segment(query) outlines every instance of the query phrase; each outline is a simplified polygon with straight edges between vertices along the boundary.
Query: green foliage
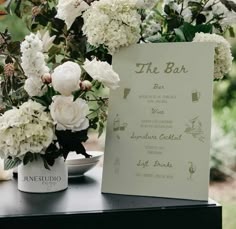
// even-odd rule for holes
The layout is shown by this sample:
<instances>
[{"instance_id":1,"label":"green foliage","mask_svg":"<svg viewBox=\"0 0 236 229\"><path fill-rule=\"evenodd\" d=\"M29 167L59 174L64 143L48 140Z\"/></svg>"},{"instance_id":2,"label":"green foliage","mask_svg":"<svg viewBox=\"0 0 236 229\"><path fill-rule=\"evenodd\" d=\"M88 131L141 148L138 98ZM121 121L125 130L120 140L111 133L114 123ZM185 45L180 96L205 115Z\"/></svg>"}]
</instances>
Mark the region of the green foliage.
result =
<instances>
[{"instance_id":1,"label":"green foliage","mask_svg":"<svg viewBox=\"0 0 236 229\"><path fill-rule=\"evenodd\" d=\"M8 158L4 160L4 170L14 169L12 168L16 167L22 163L22 161L18 158L13 158L15 159L9 158Z\"/></svg>"},{"instance_id":2,"label":"green foliage","mask_svg":"<svg viewBox=\"0 0 236 229\"><path fill-rule=\"evenodd\" d=\"M223 210L223 229L235 229L236 223L236 219L235 214L236 216L236 204L232 202L228 202L224 201L226 202L222 202Z\"/></svg>"}]
</instances>

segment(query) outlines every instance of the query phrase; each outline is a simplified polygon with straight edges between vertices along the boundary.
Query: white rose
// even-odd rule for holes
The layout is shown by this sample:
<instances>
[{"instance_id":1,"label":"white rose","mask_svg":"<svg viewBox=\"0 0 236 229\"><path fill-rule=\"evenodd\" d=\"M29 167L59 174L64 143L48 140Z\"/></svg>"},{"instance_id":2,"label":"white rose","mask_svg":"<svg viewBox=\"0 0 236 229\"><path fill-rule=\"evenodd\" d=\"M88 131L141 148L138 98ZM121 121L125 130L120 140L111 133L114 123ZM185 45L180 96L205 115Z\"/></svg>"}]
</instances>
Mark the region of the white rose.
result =
<instances>
[{"instance_id":1,"label":"white rose","mask_svg":"<svg viewBox=\"0 0 236 229\"><path fill-rule=\"evenodd\" d=\"M90 62L87 58L86 61L84 63L83 67L88 74L95 80L97 80L103 83L103 84L109 88L114 89L118 88L119 86L119 80L120 82L119 76L113 69L111 65L110 65L106 62L100 61L96 61L98 60L94 59L91 61Z\"/></svg>"},{"instance_id":2,"label":"white rose","mask_svg":"<svg viewBox=\"0 0 236 229\"><path fill-rule=\"evenodd\" d=\"M73 132L78 131L80 131L88 128L89 126L89 122L86 116L89 112L89 108L85 100L78 98L74 101L73 100L73 96L63 96L59 95L53 97L53 101L50 107L50 112L53 119L56 125L56 129L59 130L72 130Z\"/></svg>"},{"instance_id":3,"label":"white rose","mask_svg":"<svg viewBox=\"0 0 236 229\"><path fill-rule=\"evenodd\" d=\"M78 89L79 87L81 73L81 69L79 65L73 62L69 61L55 68L53 73L52 74L52 85L56 91L60 92L61 94L66 96L70 96L72 92Z\"/></svg>"},{"instance_id":4,"label":"white rose","mask_svg":"<svg viewBox=\"0 0 236 229\"><path fill-rule=\"evenodd\" d=\"M33 96L41 96L46 92L47 88L45 87L43 87L43 83L41 79L36 77L31 77L27 79L26 80L24 86L25 91L32 97Z\"/></svg>"}]
</instances>

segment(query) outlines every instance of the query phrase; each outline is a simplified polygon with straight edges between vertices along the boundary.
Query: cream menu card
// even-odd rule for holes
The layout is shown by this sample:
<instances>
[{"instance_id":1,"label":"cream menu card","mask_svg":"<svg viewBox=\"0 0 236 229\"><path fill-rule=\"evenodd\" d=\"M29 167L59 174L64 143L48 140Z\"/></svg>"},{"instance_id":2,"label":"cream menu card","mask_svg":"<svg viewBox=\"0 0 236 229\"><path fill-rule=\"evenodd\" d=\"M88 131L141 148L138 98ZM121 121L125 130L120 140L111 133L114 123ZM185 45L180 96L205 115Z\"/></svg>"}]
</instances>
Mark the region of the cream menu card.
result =
<instances>
[{"instance_id":1,"label":"cream menu card","mask_svg":"<svg viewBox=\"0 0 236 229\"><path fill-rule=\"evenodd\" d=\"M163 43L161 44L139 44L123 49L113 57L113 66L115 71L119 73L121 79L119 88L110 94L105 150L102 186L102 192L109 193L177 198L199 200L208 200L210 136L212 101L212 91L214 60L214 45L207 43Z\"/></svg>"}]
</instances>

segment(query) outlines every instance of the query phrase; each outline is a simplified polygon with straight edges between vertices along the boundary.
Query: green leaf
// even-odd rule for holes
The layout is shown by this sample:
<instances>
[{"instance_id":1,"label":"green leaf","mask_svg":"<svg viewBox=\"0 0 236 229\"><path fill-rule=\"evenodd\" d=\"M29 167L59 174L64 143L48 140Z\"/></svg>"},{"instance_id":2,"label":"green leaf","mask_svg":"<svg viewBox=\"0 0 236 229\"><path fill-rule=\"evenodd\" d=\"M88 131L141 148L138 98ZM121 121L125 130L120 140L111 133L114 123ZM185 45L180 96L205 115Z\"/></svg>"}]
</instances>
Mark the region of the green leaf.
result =
<instances>
[{"instance_id":1,"label":"green leaf","mask_svg":"<svg viewBox=\"0 0 236 229\"><path fill-rule=\"evenodd\" d=\"M180 28L183 32L184 35L186 39L186 41L192 41L195 36L195 34L200 32L207 33L212 33L212 25L210 24L202 24L194 26L189 23L187 23L185 22Z\"/></svg>"},{"instance_id":2,"label":"green leaf","mask_svg":"<svg viewBox=\"0 0 236 229\"><path fill-rule=\"evenodd\" d=\"M202 24L206 22L206 16L202 14L198 14L196 18L196 23L197 25Z\"/></svg>"},{"instance_id":3,"label":"green leaf","mask_svg":"<svg viewBox=\"0 0 236 229\"><path fill-rule=\"evenodd\" d=\"M164 11L167 15L171 14L171 10L170 6L166 4L164 7Z\"/></svg>"},{"instance_id":4,"label":"green leaf","mask_svg":"<svg viewBox=\"0 0 236 229\"><path fill-rule=\"evenodd\" d=\"M89 44L87 44L86 47L86 53L92 52L96 50L98 48Z\"/></svg>"},{"instance_id":5,"label":"green leaf","mask_svg":"<svg viewBox=\"0 0 236 229\"><path fill-rule=\"evenodd\" d=\"M200 24L202 25L197 25L196 28L196 32L211 33L212 33L212 25L210 24Z\"/></svg>"},{"instance_id":6,"label":"green leaf","mask_svg":"<svg viewBox=\"0 0 236 229\"><path fill-rule=\"evenodd\" d=\"M50 168L45 157L42 157L43 163L44 163L44 167L49 170L50 170Z\"/></svg>"},{"instance_id":7,"label":"green leaf","mask_svg":"<svg viewBox=\"0 0 236 229\"><path fill-rule=\"evenodd\" d=\"M23 160L23 165L25 165L30 162L31 162L35 159L33 154L31 152L27 152L24 157Z\"/></svg>"},{"instance_id":8,"label":"green leaf","mask_svg":"<svg viewBox=\"0 0 236 229\"><path fill-rule=\"evenodd\" d=\"M11 59L13 58L8 55L6 59L5 58L5 62L6 64L10 63L14 63L13 59Z\"/></svg>"},{"instance_id":9,"label":"green leaf","mask_svg":"<svg viewBox=\"0 0 236 229\"><path fill-rule=\"evenodd\" d=\"M14 9L15 14L19 17L21 17L21 13L20 9L21 5L21 0L18 0L16 6L15 11Z\"/></svg>"},{"instance_id":10,"label":"green leaf","mask_svg":"<svg viewBox=\"0 0 236 229\"><path fill-rule=\"evenodd\" d=\"M4 66L2 65L0 65L0 73L1 75L4 71Z\"/></svg>"},{"instance_id":11,"label":"green leaf","mask_svg":"<svg viewBox=\"0 0 236 229\"><path fill-rule=\"evenodd\" d=\"M184 34L182 30L178 28L179 29L174 29L176 35L178 39L178 41L180 41L182 42L186 41Z\"/></svg>"},{"instance_id":12,"label":"green leaf","mask_svg":"<svg viewBox=\"0 0 236 229\"><path fill-rule=\"evenodd\" d=\"M104 128L105 127L103 123L101 122L99 122L98 136L99 137L102 135Z\"/></svg>"},{"instance_id":13,"label":"green leaf","mask_svg":"<svg viewBox=\"0 0 236 229\"><path fill-rule=\"evenodd\" d=\"M4 162L4 170L8 170L13 168L16 167L21 164L22 161L18 158L13 158L15 159L5 159Z\"/></svg>"},{"instance_id":14,"label":"green leaf","mask_svg":"<svg viewBox=\"0 0 236 229\"><path fill-rule=\"evenodd\" d=\"M230 37L235 37L235 35L234 28L232 27L230 27L229 30Z\"/></svg>"},{"instance_id":15,"label":"green leaf","mask_svg":"<svg viewBox=\"0 0 236 229\"><path fill-rule=\"evenodd\" d=\"M171 17L173 18L167 19L167 23L168 31L172 31L176 28L180 27L183 22L183 18L180 16L179 15L175 16Z\"/></svg>"},{"instance_id":16,"label":"green leaf","mask_svg":"<svg viewBox=\"0 0 236 229\"><path fill-rule=\"evenodd\" d=\"M46 102L41 98L43 97L40 97L34 96L33 99L35 101L46 107L48 106L47 102Z\"/></svg>"},{"instance_id":17,"label":"green leaf","mask_svg":"<svg viewBox=\"0 0 236 229\"><path fill-rule=\"evenodd\" d=\"M188 7L192 7L201 9L202 5L201 3L192 1L189 1L188 3Z\"/></svg>"},{"instance_id":18,"label":"green leaf","mask_svg":"<svg viewBox=\"0 0 236 229\"><path fill-rule=\"evenodd\" d=\"M192 41L195 35L196 31L196 29L192 25L188 23L184 23L182 27L181 25L181 30L182 30L185 37L187 41Z\"/></svg>"}]
</instances>

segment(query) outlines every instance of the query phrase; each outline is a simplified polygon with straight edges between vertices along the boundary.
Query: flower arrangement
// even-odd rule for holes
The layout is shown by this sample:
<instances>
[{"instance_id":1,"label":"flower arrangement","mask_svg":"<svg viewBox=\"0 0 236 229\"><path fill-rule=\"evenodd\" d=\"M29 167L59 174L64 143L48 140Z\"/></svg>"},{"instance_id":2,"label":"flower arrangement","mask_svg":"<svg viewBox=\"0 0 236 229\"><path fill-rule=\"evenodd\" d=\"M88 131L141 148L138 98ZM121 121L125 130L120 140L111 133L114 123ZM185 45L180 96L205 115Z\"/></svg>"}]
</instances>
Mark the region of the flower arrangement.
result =
<instances>
[{"instance_id":1,"label":"flower arrangement","mask_svg":"<svg viewBox=\"0 0 236 229\"><path fill-rule=\"evenodd\" d=\"M71 150L89 157L83 144L88 138L88 129L95 129L100 137L104 129L107 115L108 98L101 93L102 88L116 89L119 85L119 76L113 69L111 64L113 55L121 49L136 43L183 42L215 42L215 69L213 79L217 80L222 79L230 69L232 62L232 57L229 43L222 37L227 33L234 37L233 24L236 20L236 3L232 0L99 0L28 0L24 1L16 0L6 0L0 2L4 8L0 13L10 18L10 14L15 14L24 21L29 29L29 33L23 41L14 41L7 29L0 32L0 54L2 61L0 65L0 78L1 82L0 99L0 111L2 115L0 119L0 157L5 158L5 168L9 169L21 163L27 164L39 156L43 159L46 168L53 165L56 158L60 156L66 157Z\"/></svg>"}]
</instances>

